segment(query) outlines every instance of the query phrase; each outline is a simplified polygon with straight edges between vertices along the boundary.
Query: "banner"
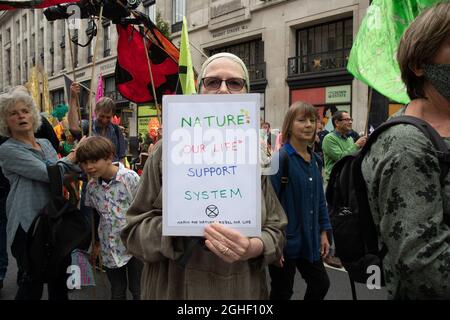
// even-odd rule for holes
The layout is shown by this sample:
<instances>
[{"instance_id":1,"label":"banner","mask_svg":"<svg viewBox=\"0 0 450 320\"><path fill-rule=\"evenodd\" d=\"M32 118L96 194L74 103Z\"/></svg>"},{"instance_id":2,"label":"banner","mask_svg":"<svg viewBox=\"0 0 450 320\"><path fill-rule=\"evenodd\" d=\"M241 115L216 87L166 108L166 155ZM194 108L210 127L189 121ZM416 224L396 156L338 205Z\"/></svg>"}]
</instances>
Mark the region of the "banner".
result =
<instances>
[{"instance_id":1,"label":"banner","mask_svg":"<svg viewBox=\"0 0 450 320\"><path fill-rule=\"evenodd\" d=\"M400 1L384 0L374 0L369 7L361 25L351 50L347 68L356 78L392 100L404 104L408 103L410 100L407 94L405 86L401 79L400 70L396 58L398 44L404 32L415 18L426 8L442 1L436 0L404 0Z\"/></svg>"},{"instance_id":2,"label":"banner","mask_svg":"<svg viewBox=\"0 0 450 320\"><path fill-rule=\"evenodd\" d=\"M259 122L260 98L259 94L237 94L233 95L191 95L163 96L163 174L163 235L178 236L203 236L205 226L215 221L235 229L248 236L261 236L261 176L259 138Z\"/></svg>"}]
</instances>

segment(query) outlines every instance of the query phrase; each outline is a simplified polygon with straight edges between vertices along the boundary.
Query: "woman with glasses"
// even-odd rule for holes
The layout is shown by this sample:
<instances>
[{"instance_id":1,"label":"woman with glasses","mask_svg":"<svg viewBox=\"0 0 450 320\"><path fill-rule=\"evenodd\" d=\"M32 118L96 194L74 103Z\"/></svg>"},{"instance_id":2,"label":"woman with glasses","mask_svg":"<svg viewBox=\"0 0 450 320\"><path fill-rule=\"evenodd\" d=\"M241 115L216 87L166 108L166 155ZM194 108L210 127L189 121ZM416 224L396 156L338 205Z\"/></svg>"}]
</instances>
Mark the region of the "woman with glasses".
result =
<instances>
[{"instance_id":1,"label":"woman with glasses","mask_svg":"<svg viewBox=\"0 0 450 320\"><path fill-rule=\"evenodd\" d=\"M213 224L205 227L205 237L174 237L162 236L162 146L160 140L155 146L147 162L141 177L141 183L135 199L127 213L127 226L122 233L122 238L130 253L145 262L141 283L141 299L268 299L268 293L265 266L280 260L284 243L284 228L287 222L286 217L269 181L266 177L262 177L261 218L261 237L247 237L235 230L220 224ZM230 94L247 93L249 89L249 78L246 66L237 56L227 53L219 53L207 59L203 65L198 80L199 94Z\"/></svg>"}]
</instances>

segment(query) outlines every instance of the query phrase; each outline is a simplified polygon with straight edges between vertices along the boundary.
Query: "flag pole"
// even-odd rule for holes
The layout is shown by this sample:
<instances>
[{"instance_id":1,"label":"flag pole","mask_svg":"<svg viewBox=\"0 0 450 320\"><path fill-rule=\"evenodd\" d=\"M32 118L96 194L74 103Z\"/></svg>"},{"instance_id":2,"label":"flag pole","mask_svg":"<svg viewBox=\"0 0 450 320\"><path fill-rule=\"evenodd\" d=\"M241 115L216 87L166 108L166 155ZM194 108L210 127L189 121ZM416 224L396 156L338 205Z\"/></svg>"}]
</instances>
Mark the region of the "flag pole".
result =
<instances>
[{"instance_id":1,"label":"flag pole","mask_svg":"<svg viewBox=\"0 0 450 320\"><path fill-rule=\"evenodd\" d=\"M150 59L148 54L147 41L146 37L143 37L144 45L144 50L146 55L148 68L150 75L151 83L155 104L157 111L157 115L159 123L162 124L161 114L160 109L157 98L156 93L153 76L152 73L151 68L151 64Z\"/></svg>"},{"instance_id":2,"label":"flag pole","mask_svg":"<svg viewBox=\"0 0 450 320\"><path fill-rule=\"evenodd\" d=\"M92 134L92 97L94 81L93 82L95 69L96 61L96 56L99 39L99 32L97 32L95 45L94 48L93 59L91 75L91 79L89 97L89 136L93 135ZM101 7L99 15L99 28L96 28L101 30L102 28L103 12L103 5L101 5Z\"/></svg>"},{"instance_id":3,"label":"flag pole","mask_svg":"<svg viewBox=\"0 0 450 320\"><path fill-rule=\"evenodd\" d=\"M97 32L95 45L94 48L92 67L91 74L91 80L89 94L89 136L92 136L92 104L93 94L94 76L96 61L96 56L98 44L99 36L99 32ZM92 235L92 240L90 241L95 241L94 234L95 230L94 221L94 212L91 213ZM103 4L100 9L99 18L99 28L101 29L103 17ZM94 260L93 267L93 275L95 272L95 266L96 262ZM94 286L94 296L96 295L95 288ZM91 244L94 245L94 242Z\"/></svg>"},{"instance_id":4,"label":"flag pole","mask_svg":"<svg viewBox=\"0 0 450 320\"><path fill-rule=\"evenodd\" d=\"M66 20L67 27L69 39L69 45L71 61L73 73L73 81L77 83L76 78L75 66L74 62L75 60L73 52L72 45L70 29ZM92 227L91 234L91 243L92 249L95 244L95 225L93 213L92 211L91 216L91 223ZM92 295L93 293L93 299L95 300L97 296L96 293L96 287L95 264L95 260L92 267L93 269L92 275L95 285L93 288ZM79 102L79 95L76 100L76 105L78 110L79 122L81 130L82 132L82 125L81 112ZM89 96L90 94L90 89L86 88L87 87L81 85L81 86L89 91ZM69 97L70 96L70 92L68 92ZM86 182L81 182L84 183Z\"/></svg>"},{"instance_id":5,"label":"flag pole","mask_svg":"<svg viewBox=\"0 0 450 320\"><path fill-rule=\"evenodd\" d=\"M65 20L66 22L68 32L69 40L69 45L71 61L73 73L73 81L76 82L75 62L74 51L73 52L70 29L67 20ZM79 94L76 100L76 105L78 113L79 119L78 118L80 127L82 130L82 123L81 125L82 120L81 115L81 110L79 102ZM69 98L70 96L71 92L67 92Z\"/></svg>"},{"instance_id":6,"label":"flag pole","mask_svg":"<svg viewBox=\"0 0 450 320\"><path fill-rule=\"evenodd\" d=\"M369 132L369 118L372 106L372 100L373 88L369 86L368 85L369 90L368 101L368 109L366 117L365 131L364 133L366 136Z\"/></svg>"}]
</instances>

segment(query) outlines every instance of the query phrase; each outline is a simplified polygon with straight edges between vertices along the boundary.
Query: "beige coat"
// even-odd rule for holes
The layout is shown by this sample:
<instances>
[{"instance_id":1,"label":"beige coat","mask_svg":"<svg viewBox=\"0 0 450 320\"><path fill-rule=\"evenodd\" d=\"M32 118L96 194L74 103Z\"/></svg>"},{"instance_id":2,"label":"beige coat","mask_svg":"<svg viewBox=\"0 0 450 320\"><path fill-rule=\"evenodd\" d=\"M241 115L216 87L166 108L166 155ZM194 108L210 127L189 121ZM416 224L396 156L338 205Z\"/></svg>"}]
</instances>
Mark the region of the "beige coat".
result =
<instances>
[{"instance_id":1,"label":"beige coat","mask_svg":"<svg viewBox=\"0 0 450 320\"><path fill-rule=\"evenodd\" d=\"M265 265L279 261L281 257L285 241L284 229L287 223L287 219L281 206L269 181L266 177L262 177L262 203L261 208L262 220L262 230L261 239L264 244L264 252L260 257L230 264L223 261L205 247L201 245L194 246L192 253L185 266L181 265L178 259L182 257L186 247L191 241L193 237L176 237L162 236L162 143L158 143L147 161L141 178L141 182L135 199L127 213L127 225L122 234L122 239L129 252L144 262L141 283L141 299L268 299Z\"/></svg>"}]
</instances>

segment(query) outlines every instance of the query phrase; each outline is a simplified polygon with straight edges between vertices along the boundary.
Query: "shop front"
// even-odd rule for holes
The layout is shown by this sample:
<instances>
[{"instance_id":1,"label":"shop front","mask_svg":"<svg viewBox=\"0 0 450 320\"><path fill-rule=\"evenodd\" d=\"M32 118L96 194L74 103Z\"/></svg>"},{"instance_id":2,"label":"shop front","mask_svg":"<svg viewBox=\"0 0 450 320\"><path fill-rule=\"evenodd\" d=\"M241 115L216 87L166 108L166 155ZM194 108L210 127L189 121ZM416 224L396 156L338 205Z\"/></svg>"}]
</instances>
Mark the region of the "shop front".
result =
<instances>
[{"instance_id":1,"label":"shop front","mask_svg":"<svg viewBox=\"0 0 450 320\"><path fill-rule=\"evenodd\" d=\"M325 124L325 128L329 131L333 130L331 118L334 113L339 110L346 111L352 116L352 88L351 84L344 84L346 85L328 86L291 90L291 94L290 98L291 102L302 101L312 104L317 110L317 114L320 120Z\"/></svg>"}]
</instances>

